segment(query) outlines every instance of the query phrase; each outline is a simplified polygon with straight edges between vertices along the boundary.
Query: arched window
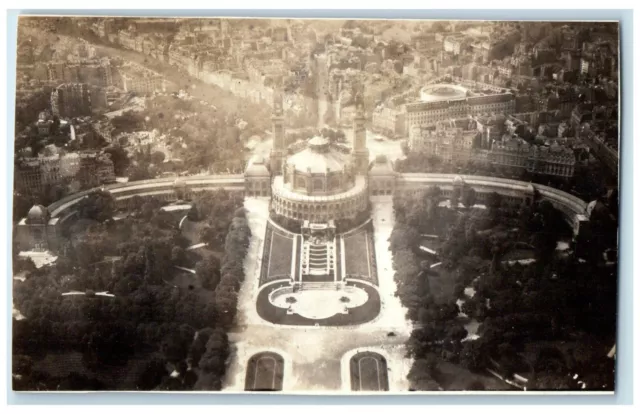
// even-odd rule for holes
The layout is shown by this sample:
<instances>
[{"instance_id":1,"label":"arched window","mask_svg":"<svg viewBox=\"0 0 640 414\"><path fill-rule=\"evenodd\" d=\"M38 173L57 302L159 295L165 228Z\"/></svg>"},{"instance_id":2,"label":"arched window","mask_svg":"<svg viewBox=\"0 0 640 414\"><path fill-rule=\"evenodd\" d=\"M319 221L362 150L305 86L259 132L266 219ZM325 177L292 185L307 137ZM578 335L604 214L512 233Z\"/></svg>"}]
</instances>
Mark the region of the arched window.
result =
<instances>
[{"instance_id":1,"label":"arched window","mask_svg":"<svg viewBox=\"0 0 640 414\"><path fill-rule=\"evenodd\" d=\"M315 178L313 182L313 187L314 191L322 191L324 188L324 184L322 179L318 178Z\"/></svg>"},{"instance_id":2,"label":"arched window","mask_svg":"<svg viewBox=\"0 0 640 414\"><path fill-rule=\"evenodd\" d=\"M299 188L306 188L306 181L304 177L297 177L296 182L296 187Z\"/></svg>"}]
</instances>

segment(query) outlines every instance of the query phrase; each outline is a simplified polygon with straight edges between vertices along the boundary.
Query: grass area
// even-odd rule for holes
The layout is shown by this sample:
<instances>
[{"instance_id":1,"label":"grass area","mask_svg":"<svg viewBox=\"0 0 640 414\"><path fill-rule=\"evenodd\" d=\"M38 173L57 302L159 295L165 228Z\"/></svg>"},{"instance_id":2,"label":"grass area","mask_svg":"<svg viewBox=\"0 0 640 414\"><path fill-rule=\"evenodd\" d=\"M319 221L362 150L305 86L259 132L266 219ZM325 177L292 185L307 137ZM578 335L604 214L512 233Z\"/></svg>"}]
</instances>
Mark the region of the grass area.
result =
<instances>
[{"instance_id":1,"label":"grass area","mask_svg":"<svg viewBox=\"0 0 640 414\"><path fill-rule=\"evenodd\" d=\"M287 235L281 233L276 230L269 224L268 224L265 236L263 251L263 258L260 282L262 284L271 281L289 277L291 272L291 267L292 255L294 254L293 247L293 238ZM298 245L298 250L302 247Z\"/></svg>"},{"instance_id":2,"label":"grass area","mask_svg":"<svg viewBox=\"0 0 640 414\"><path fill-rule=\"evenodd\" d=\"M346 275L360 277L371 282L376 283L376 281L371 273L369 260L371 255L370 249L371 245L367 237L373 236L363 229L344 238L345 272Z\"/></svg>"},{"instance_id":3,"label":"grass area","mask_svg":"<svg viewBox=\"0 0 640 414\"><path fill-rule=\"evenodd\" d=\"M245 390L252 391L278 391L282 390L284 371L284 361L281 355L270 352L264 352L252 356L247 364L245 384Z\"/></svg>"},{"instance_id":4,"label":"grass area","mask_svg":"<svg viewBox=\"0 0 640 414\"><path fill-rule=\"evenodd\" d=\"M282 275L286 276L290 275L293 243L293 239L285 236L277 232L274 232L272 241L269 267L270 271L270 275Z\"/></svg>"},{"instance_id":5,"label":"grass area","mask_svg":"<svg viewBox=\"0 0 640 414\"><path fill-rule=\"evenodd\" d=\"M351 387L352 391L389 391L387 363L384 357L374 352L362 352L353 356L350 361L350 373Z\"/></svg>"}]
</instances>

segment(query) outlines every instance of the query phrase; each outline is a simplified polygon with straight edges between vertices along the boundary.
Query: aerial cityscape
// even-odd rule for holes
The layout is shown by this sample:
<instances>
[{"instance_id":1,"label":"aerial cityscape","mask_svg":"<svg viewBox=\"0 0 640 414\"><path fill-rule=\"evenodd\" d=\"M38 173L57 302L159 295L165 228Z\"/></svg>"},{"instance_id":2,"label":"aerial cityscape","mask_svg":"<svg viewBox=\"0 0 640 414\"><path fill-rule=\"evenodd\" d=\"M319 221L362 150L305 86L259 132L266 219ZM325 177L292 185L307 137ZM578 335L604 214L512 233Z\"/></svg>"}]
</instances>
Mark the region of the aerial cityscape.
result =
<instances>
[{"instance_id":1,"label":"aerial cityscape","mask_svg":"<svg viewBox=\"0 0 640 414\"><path fill-rule=\"evenodd\" d=\"M618 283L619 121L619 30L617 22L172 18L22 16L18 28L14 151L12 380L14 391L199 391L345 394L468 391L569 391L612 392L615 388Z\"/></svg>"}]
</instances>

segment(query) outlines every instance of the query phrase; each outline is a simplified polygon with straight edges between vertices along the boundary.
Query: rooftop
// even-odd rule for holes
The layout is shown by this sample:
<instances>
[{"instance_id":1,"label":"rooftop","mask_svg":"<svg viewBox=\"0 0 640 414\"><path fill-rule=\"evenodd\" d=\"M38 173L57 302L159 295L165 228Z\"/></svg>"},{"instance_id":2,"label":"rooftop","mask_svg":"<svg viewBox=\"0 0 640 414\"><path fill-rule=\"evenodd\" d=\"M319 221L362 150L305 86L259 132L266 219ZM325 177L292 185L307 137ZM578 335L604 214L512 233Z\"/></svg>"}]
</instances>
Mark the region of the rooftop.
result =
<instances>
[{"instance_id":1,"label":"rooftop","mask_svg":"<svg viewBox=\"0 0 640 414\"><path fill-rule=\"evenodd\" d=\"M343 171L348 161L348 155L343 153L332 147L327 139L323 137L317 136L310 139L307 143L307 147L301 151L289 157L286 164L293 167L298 171L308 173L322 173Z\"/></svg>"},{"instance_id":2,"label":"rooftop","mask_svg":"<svg viewBox=\"0 0 640 414\"><path fill-rule=\"evenodd\" d=\"M265 177L270 175L268 170L264 163L264 160L260 158L261 159L256 159L249 163L245 171L244 175L250 177Z\"/></svg>"},{"instance_id":3,"label":"rooftop","mask_svg":"<svg viewBox=\"0 0 640 414\"><path fill-rule=\"evenodd\" d=\"M288 188L284 183L283 176L275 176L272 188L274 192L282 197L292 201L323 202L340 201L338 200L349 199L365 190L366 188L366 180L364 176L357 176L355 179L355 185L347 191L332 195L315 196L298 193Z\"/></svg>"},{"instance_id":4,"label":"rooftop","mask_svg":"<svg viewBox=\"0 0 640 414\"><path fill-rule=\"evenodd\" d=\"M48 211L44 206L40 205L34 205L29 211L27 215L27 219L29 223L40 223L44 224L48 217Z\"/></svg>"}]
</instances>

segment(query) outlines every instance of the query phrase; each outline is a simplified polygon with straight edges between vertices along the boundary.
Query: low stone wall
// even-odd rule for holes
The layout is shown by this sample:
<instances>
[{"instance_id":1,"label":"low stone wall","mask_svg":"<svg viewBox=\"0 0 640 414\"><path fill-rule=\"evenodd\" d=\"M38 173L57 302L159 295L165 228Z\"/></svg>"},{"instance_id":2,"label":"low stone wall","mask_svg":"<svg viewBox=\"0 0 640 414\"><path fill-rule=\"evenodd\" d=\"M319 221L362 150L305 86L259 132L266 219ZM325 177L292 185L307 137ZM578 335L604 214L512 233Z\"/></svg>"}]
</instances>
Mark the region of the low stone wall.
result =
<instances>
[{"instance_id":1,"label":"low stone wall","mask_svg":"<svg viewBox=\"0 0 640 414\"><path fill-rule=\"evenodd\" d=\"M462 182L476 191L478 200L483 201L488 194L495 192L506 198L506 202L520 202L531 203L536 194L540 199L547 200L563 213L568 223L573 226L578 215L584 215L587 206L586 202L577 197L557 189L546 186L520 181L493 177L468 175L417 173L406 173L398 175L396 186L396 191L405 192L415 192L430 186L440 187L444 196L449 196L453 190L455 180L457 176Z\"/></svg>"},{"instance_id":2,"label":"low stone wall","mask_svg":"<svg viewBox=\"0 0 640 414\"><path fill-rule=\"evenodd\" d=\"M243 175L217 175L154 179L112 184L72 194L51 204L47 208L49 217L46 225L35 226L28 224L26 219L21 220L15 227L15 236L21 249L28 250L36 247L56 250L61 232L61 227L73 219L76 206L83 199L96 191L108 191L114 198L118 206L123 207L134 197L154 197L169 201L174 201L186 198L190 194L202 191L212 191L223 189L230 191L245 191L245 181Z\"/></svg>"},{"instance_id":3,"label":"low stone wall","mask_svg":"<svg viewBox=\"0 0 640 414\"><path fill-rule=\"evenodd\" d=\"M74 217L75 206L85 197L95 191L107 191L112 194L119 206L124 206L134 197L156 197L169 201L183 199L196 192L223 189L230 191L245 191L245 177L241 174L235 175L213 175L155 179L113 184L73 194L55 202L47 207L49 218L46 226L39 225L37 229L23 220L18 223L15 230L16 237L22 249L32 248L44 240L48 240L46 248L56 248L54 241L60 233L60 227L66 222ZM478 202L484 202L487 196L494 192L500 194L507 203L531 205L536 197L551 202L553 206L562 212L566 220L574 229L574 234L578 232L580 223L589 220L585 215L587 203L579 198L551 187L513 180L484 176L445 174L413 173L397 174L393 192L410 193L419 191L430 186L440 187L445 197L450 196L455 185L468 185L476 191ZM300 202L300 208L293 208L292 200L280 200L276 191L274 195L276 207L280 206L280 214L286 212L292 218L320 219L326 214L335 219L335 215L343 214L351 209L360 210L360 203L350 199L343 205L332 199L327 198L327 206L320 206ZM356 195L357 200L366 195L367 184L365 182L363 192ZM369 177L369 181L376 181L376 177ZM32 237L37 232L37 241Z\"/></svg>"}]
</instances>

